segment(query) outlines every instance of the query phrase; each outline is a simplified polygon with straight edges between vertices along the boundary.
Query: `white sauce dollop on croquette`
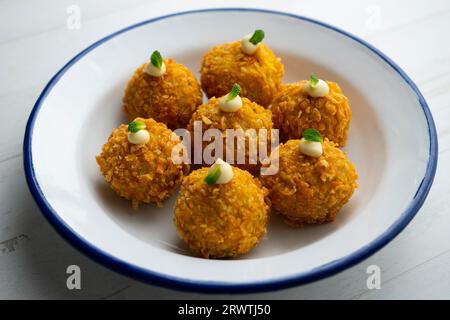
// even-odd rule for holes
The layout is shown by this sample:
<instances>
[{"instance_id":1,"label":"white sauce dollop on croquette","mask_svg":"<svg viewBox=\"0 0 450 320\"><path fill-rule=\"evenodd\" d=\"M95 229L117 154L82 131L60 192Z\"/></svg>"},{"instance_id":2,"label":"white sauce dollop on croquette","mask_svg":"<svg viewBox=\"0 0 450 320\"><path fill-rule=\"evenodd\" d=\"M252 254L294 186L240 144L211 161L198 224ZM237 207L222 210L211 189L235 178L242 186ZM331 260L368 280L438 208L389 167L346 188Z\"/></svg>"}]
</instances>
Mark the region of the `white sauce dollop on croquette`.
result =
<instances>
[{"instance_id":1,"label":"white sauce dollop on croquette","mask_svg":"<svg viewBox=\"0 0 450 320\"><path fill-rule=\"evenodd\" d=\"M148 142L150 138L150 135L148 131L144 129L142 130L140 130L134 133L132 132L128 132L128 141L133 144L144 144Z\"/></svg>"},{"instance_id":2,"label":"white sauce dollop on croquette","mask_svg":"<svg viewBox=\"0 0 450 320\"><path fill-rule=\"evenodd\" d=\"M310 82L307 83L304 88L307 94L312 97L322 97L326 96L329 92L329 88L328 84L324 81L320 79L319 80L316 86L312 86Z\"/></svg>"},{"instance_id":3,"label":"white sauce dollop on croquette","mask_svg":"<svg viewBox=\"0 0 450 320\"><path fill-rule=\"evenodd\" d=\"M225 184L231 181L234 175L233 170L231 165L219 158L220 159L217 159L215 163L210 167L208 172L211 172L216 166L220 166L220 175L216 182L214 183L219 184Z\"/></svg>"},{"instance_id":4,"label":"white sauce dollop on croquette","mask_svg":"<svg viewBox=\"0 0 450 320\"><path fill-rule=\"evenodd\" d=\"M315 157L320 157L323 153L323 147L321 142L312 141L308 141L303 138L302 138L299 145L300 151L304 154L308 156Z\"/></svg>"},{"instance_id":5,"label":"white sauce dollop on croquette","mask_svg":"<svg viewBox=\"0 0 450 320\"><path fill-rule=\"evenodd\" d=\"M240 96L239 95L234 98L230 100L229 101L228 94L220 98L219 102L219 106L222 111L227 112L235 112L239 110L242 106L242 100Z\"/></svg>"},{"instance_id":6,"label":"white sauce dollop on croquette","mask_svg":"<svg viewBox=\"0 0 450 320\"><path fill-rule=\"evenodd\" d=\"M146 66L144 70L144 72L150 75L155 77L159 77L163 76L166 72L166 67L164 62L163 61L160 69L149 62Z\"/></svg>"},{"instance_id":7,"label":"white sauce dollop on croquette","mask_svg":"<svg viewBox=\"0 0 450 320\"><path fill-rule=\"evenodd\" d=\"M253 55L256 51L260 44L261 43L256 44L256 45L252 43L249 41L252 36L252 34L248 34L250 35L246 35L241 41L241 51L248 55Z\"/></svg>"}]
</instances>

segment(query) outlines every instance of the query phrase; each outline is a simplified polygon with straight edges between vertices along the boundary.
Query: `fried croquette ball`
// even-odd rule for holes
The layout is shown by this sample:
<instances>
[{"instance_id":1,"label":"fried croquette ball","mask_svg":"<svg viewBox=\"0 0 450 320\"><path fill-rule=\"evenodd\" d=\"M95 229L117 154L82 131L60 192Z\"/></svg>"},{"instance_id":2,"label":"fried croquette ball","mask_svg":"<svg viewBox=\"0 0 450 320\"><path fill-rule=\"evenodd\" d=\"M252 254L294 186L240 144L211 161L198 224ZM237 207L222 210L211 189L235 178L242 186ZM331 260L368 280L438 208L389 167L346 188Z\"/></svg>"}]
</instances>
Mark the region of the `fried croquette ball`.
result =
<instances>
[{"instance_id":1,"label":"fried croquette ball","mask_svg":"<svg viewBox=\"0 0 450 320\"><path fill-rule=\"evenodd\" d=\"M269 189L269 196L273 210L281 215L287 224L297 227L307 224L318 224L334 220L339 210L349 200L357 186L357 174L354 166L347 158L344 152L339 149L325 137L323 144L323 154L319 157L311 157L303 154L299 147L300 140L291 140L279 146L279 169L278 173L261 177L263 185Z\"/></svg>"},{"instance_id":2,"label":"fried croquette ball","mask_svg":"<svg viewBox=\"0 0 450 320\"><path fill-rule=\"evenodd\" d=\"M106 181L118 195L131 201L133 208L137 209L140 203L155 203L159 206L171 195L189 170L188 166L181 164L174 164L171 157L172 153L172 148L180 142L178 137L163 124L150 119L137 118L136 121L141 121L145 123L145 129L149 134L149 142L142 144L134 144L128 141L128 126L124 124L113 130L107 142L103 145L101 153L95 158Z\"/></svg>"},{"instance_id":3,"label":"fried croquette ball","mask_svg":"<svg viewBox=\"0 0 450 320\"><path fill-rule=\"evenodd\" d=\"M241 42L234 42L217 46L213 48L204 56L200 72L202 89L204 90L208 98L224 96L228 92L234 83L238 83L241 87L241 96L246 97L255 102L265 107L269 106L274 98L281 88L282 80L284 69L282 64L272 51L265 44L260 43L256 51L253 55L247 55L241 51Z\"/></svg>"},{"instance_id":4,"label":"fried croquette ball","mask_svg":"<svg viewBox=\"0 0 450 320\"><path fill-rule=\"evenodd\" d=\"M164 75L160 77L156 77L144 72L146 64L138 68L128 83L123 100L123 109L130 122L137 117L152 118L159 122L165 123L171 129L185 128L197 106L202 103L202 94L200 86L193 74L188 68L181 64L177 63L172 59L164 60L166 71Z\"/></svg>"},{"instance_id":5,"label":"fried croquette ball","mask_svg":"<svg viewBox=\"0 0 450 320\"><path fill-rule=\"evenodd\" d=\"M235 257L247 252L257 245L266 232L266 226L268 221L269 207L266 202L267 190L261 186L259 181L255 179L246 171L233 167L233 177L231 181L225 184L218 184L208 185L204 180L208 172L208 168L202 168L194 171L183 180L175 207L174 216L174 223L181 239L186 243L193 254L206 258L222 258Z\"/></svg>"},{"instance_id":6,"label":"fried croquette ball","mask_svg":"<svg viewBox=\"0 0 450 320\"><path fill-rule=\"evenodd\" d=\"M271 111L246 98L241 98L242 102L242 107L234 112L226 112L222 111L219 105L220 99L213 97L206 103L200 106L193 115L187 129L190 131L192 138L194 135L195 123L201 123L202 131L202 136L207 129L218 129L222 135L223 155L212 155L213 163L217 158L221 158L230 163L242 169L247 170L256 175L261 165L261 160L255 149L251 149L249 145L258 146L261 141L262 148L265 148L268 156L270 149L270 145L271 129L273 128ZM235 138L233 146L231 143L233 137L226 132L227 129L241 129L244 134L242 139ZM202 145L203 152L214 140L210 141L204 141ZM244 156L245 163L242 164L238 163L240 153ZM227 158L227 145L229 148L229 153L233 155L233 159ZM267 130L267 135L260 133L261 128ZM254 129L254 135L244 133L252 133L250 129ZM235 131L235 135L239 135L239 131ZM192 145L195 148L199 146ZM227 144L227 136L229 140Z\"/></svg>"},{"instance_id":7,"label":"fried croquette ball","mask_svg":"<svg viewBox=\"0 0 450 320\"><path fill-rule=\"evenodd\" d=\"M284 142L290 139L299 139L302 135L303 130L310 128L315 128L325 137L342 147L346 145L348 131L352 114L346 97L336 83L327 81L329 92L325 97L312 98L305 91L305 86L308 81L304 80L296 83L284 85L280 93L274 100L271 108L273 116L274 127L279 129L281 141Z\"/></svg>"}]
</instances>

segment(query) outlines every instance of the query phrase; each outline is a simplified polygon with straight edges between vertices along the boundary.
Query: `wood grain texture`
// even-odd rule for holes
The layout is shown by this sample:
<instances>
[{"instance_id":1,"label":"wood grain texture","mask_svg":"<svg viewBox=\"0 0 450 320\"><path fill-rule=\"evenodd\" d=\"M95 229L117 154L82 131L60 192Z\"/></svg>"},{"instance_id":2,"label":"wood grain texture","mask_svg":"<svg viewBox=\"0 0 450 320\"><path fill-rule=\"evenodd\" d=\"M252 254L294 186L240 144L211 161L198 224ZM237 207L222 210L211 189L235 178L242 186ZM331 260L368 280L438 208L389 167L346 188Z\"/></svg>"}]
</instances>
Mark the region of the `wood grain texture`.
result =
<instances>
[{"instance_id":1,"label":"wood grain texture","mask_svg":"<svg viewBox=\"0 0 450 320\"><path fill-rule=\"evenodd\" d=\"M22 144L24 128L30 111L39 94L49 79L68 59L99 38L128 25L153 17L173 12L207 7L244 6L274 9L305 15L333 24L367 40L396 61L412 78L422 91L433 113L439 137L439 162L435 181L427 200L416 217L401 234L382 250L363 262L335 276L304 286L268 293L232 296L237 299L256 298L293 299L378 299L450 298L450 154L450 43L445 35L450 31L450 2L445 0L413 1L402 0L292 1L154 1L136 0L130 1L110 0L92 1L40 0L38 9L35 0L2 1L0 3L0 255L0 299L47 299L51 298L72 299L109 299L132 298L142 299L187 298L229 298L227 295L214 296L174 291L144 284L119 275L91 261L62 240L45 220L33 201L26 185L22 165ZM66 267L72 264L80 265L82 272L82 291L69 291L66 287ZM366 267L373 263L382 268L382 289L369 291L366 286ZM82 29L69 31L66 26L67 7L73 3L81 7Z\"/></svg>"}]
</instances>

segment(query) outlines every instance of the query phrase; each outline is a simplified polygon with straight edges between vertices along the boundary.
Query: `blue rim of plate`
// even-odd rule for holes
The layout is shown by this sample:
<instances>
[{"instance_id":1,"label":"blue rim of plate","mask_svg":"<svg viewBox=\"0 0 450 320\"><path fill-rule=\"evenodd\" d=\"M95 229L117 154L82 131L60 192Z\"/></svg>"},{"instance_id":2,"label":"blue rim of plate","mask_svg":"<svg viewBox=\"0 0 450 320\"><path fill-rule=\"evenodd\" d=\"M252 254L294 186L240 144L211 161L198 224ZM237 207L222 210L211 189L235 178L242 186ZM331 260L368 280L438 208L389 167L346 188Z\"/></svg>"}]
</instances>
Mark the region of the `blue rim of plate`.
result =
<instances>
[{"instance_id":1,"label":"blue rim of plate","mask_svg":"<svg viewBox=\"0 0 450 320\"><path fill-rule=\"evenodd\" d=\"M25 133L23 149L24 157L24 168L27 182L33 197L46 218L51 223L61 236L78 249L96 261L120 273L148 283L181 290L214 293L240 293L259 292L275 290L312 282L332 275L352 266L368 257L380 249L401 232L417 213L427 196L435 176L438 154L438 144L436 131L433 119L427 103L417 87L402 69L383 53L365 41L349 33L331 25L306 17L290 13L263 9L249 8L215 8L186 11L170 14L147 20L127 27L111 34L94 43L82 51L73 58L56 73L48 83L34 105L28 120ZM31 145L34 123L40 108L51 89L71 66L96 47L120 34L141 26L172 17L183 15L212 12L218 11L259 12L294 18L312 23L334 31L351 39L362 45L374 53L395 71L410 87L415 94L423 110L428 125L430 149L429 154L429 159L424 177L409 206L395 222L383 233L370 243L362 247L351 254L315 268L311 270L284 278L243 284L209 281L198 281L170 276L139 267L117 258L97 248L84 239L62 220L46 199L36 178L33 166Z\"/></svg>"}]
</instances>

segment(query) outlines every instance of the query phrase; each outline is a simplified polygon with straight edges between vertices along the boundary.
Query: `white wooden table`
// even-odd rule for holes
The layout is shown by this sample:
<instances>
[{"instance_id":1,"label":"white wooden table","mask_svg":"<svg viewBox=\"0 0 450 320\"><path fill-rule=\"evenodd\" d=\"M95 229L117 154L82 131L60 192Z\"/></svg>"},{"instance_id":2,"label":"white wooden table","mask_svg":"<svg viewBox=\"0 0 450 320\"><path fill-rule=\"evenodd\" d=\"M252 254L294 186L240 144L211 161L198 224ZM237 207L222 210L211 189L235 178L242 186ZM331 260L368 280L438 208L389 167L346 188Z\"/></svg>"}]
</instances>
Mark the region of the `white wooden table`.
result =
<instances>
[{"instance_id":1,"label":"white wooden table","mask_svg":"<svg viewBox=\"0 0 450 320\"><path fill-rule=\"evenodd\" d=\"M65 62L94 41L125 26L159 15L198 8L231 6L238 7L246 6L281 10L308 16L333 24L365 39L380 49L400 65L418 85L428 102L435 120L439 137L440 155L436 178L428 198L417 216L399 236L383 249L365 261L335 276L307 285L270 293L232 296L237 299L246 298L302 299L450 298L450 63L450 2L445 0L408 0L286 1L227 1L69 0L12 1L0 0L0 298L118 299L123 298L226 298L231 296L224 295L214 296L174 291L141 283L119 275L95 263L70 246L57 234L40 213L27 188L22 167L22 142L24 129L30 110L47 81ZM66 267L73 264L80 265L82 272L82 289L69 291L66 286ZM381 290L368 290L366 268L372 264L380 265L382 272ZM67 27L68 10L69 5L77 5L81 11L81 28L72 30Z\"/></svg>"}]
</instances>

